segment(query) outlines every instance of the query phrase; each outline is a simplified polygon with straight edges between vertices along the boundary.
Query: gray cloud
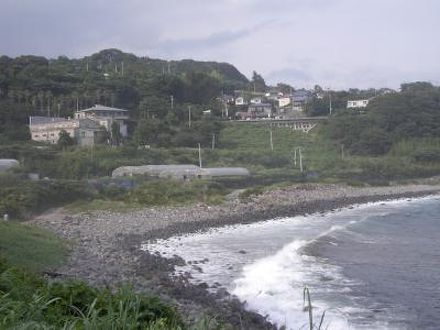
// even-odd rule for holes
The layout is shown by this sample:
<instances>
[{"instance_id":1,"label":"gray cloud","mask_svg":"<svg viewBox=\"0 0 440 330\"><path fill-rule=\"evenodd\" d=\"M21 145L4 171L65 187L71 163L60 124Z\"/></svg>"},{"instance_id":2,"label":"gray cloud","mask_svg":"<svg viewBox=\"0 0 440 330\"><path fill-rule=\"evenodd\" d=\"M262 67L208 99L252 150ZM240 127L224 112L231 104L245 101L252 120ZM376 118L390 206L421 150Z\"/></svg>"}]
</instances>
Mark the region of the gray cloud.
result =
<instances>
[{"instance_id":1,"label":"gray cloud","mask_svg":"<svg viewBox=\"0 0 440 330\"><path fill-rule=\"evenodd\" d=\"M436 0L366 0L362 1L344 0L184 0L127 0L123 1L115 0L2 0L0 7L0 53L12 56L23 54L35 54L53 57L63 55L78 57L86 55L104 48L114 47L140 55L169 58L189 58L230 62L249 77L254 69L272 83L282 80L291 83L343 87L397 86L401 81L422 80L435 80L440 74L440 44L436 42L440 24L438 17L440 2Z\"/></svg>"},{"instance_id":2,"label":"gray cloud","mask_svg":"<svg viewBox=\"0 0 440 330\"><path fill-rule=\"evenodd\" d=\"M314 80L310 73L305 70L298 69L287 67L289 68L285 68L270 72L264 77L270 81L287 82L295 86L303 86L307 85L312 84Z\"/></svg>"}]
</instances>

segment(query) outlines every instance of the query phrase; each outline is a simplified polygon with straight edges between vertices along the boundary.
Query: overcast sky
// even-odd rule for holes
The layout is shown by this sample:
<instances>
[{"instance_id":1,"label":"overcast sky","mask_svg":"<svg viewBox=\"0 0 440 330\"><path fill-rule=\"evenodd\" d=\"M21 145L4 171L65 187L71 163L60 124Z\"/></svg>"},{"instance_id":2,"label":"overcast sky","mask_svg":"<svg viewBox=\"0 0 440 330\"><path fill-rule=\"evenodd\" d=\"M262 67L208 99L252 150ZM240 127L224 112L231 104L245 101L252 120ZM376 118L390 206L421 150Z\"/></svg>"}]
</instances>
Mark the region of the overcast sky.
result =
<instances>
[{"instance_id":1,"label":"overcast sky","mask_svg":"<svg viewBox=\"0 0 440 330\"><path fill-rule=\"evenodd\" d=\"M0 54L11 56L33 54L54 57L65 55L72 57L83 57L105 48L116 48L142 56L169 59L190 58L200 60L212 60L232 63L247 76L251 76L253 69L261 74L269 83L286 82L298 87L311 87L315 84L336 89L351 87L398 87L401 82L427 80L440 85L440 0L0 0Z\"/></svg>"}]
</instances>

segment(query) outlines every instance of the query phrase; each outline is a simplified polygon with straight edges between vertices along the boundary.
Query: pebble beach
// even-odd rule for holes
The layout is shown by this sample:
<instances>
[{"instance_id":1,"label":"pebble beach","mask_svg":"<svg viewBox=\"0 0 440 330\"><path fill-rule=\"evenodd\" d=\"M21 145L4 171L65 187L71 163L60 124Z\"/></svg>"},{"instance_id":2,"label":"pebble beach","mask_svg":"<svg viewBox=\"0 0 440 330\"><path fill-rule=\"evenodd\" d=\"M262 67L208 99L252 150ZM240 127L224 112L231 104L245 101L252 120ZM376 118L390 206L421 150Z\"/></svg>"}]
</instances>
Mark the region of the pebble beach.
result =
<instances>
[{"instance_id":1,"label":"pebble beach","mask_svg":"<svg viewBox=\"0 0 440 330\"><path fill-rule=\"evenodd\" d=\"M231 197L222 205L207 205L201 204L177 207L150 207L121 213L102 210L70 215L65 209L52 210L33 219L30 223L47 228L70 242L71 248L68 263L52 272L61 278L84 280L93 285L114 287L124 283L131 283L137 291L156 294L168 301L177 305L190 322L202 315L214 315L221 321L233 328L258 329L266 329L275 328L264 317L245 310L243 304L220 288L216 293L208 292L206 285L201 284L197 285L191 284L185 276L170 277L175 265L184 262L178 258L165 259L159 255L141 251L140 246L147 241L166 238L180 234L197 232L227 225L251 223L275 218L309 214L334 210L352 205L401 198L419 197L440 192L440 184L420 184L357 188L343 185L323 184L302 184L278 189L245 199Z\"/></svg>"}]
</instances>

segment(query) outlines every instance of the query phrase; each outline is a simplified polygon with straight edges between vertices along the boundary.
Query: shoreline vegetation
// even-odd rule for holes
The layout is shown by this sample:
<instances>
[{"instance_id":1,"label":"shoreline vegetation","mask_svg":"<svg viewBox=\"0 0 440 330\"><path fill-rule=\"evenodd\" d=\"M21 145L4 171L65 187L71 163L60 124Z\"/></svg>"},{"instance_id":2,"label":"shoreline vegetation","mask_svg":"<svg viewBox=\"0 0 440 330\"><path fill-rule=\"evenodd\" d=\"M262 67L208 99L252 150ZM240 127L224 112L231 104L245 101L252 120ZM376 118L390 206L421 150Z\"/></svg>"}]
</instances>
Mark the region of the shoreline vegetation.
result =
<instances>
[{"instance_id":1,"label":"shoreline vegetation","mask_svg":"<svg viewBox=\"0 0 440 330\"><path fill-rule=\"evenodd\" d=\"M114 307L113 303L126 304L151 316L132 320L133 328L166 329L183 315L182 328L189 328L198 319L216 321L201 328L267 329L273 327L264 317L245 310L243 305L220 288L216 294L208 294L206 285L191 285L187 277L170 278L174 265L184 261L177 258L170 260L140 250L140 245L149 240L233 224L247 223L280 217L331 211L354 204L404 197L416 197L440 191L440 177L427 179L440 173L439 87L427 82L403 83L398 92L387 88L363 90L355 89L325 91L318 85L308 91L284 84L269 86L255 70L250 81L231 64L188 60L170 61L140 57L114 49L107 49L83 58L72 59L62 56L52 59L36 56L0 57L0 159L14 159L21 165L0 174L0 216L26 222L11 221L0 228L0 258L6 258L7 266L0 265L0 277L12 279L10 286L0 287L0 298L7 302L11 309L0 309L0 318L20 327L31 326L17 323L22 311L24 321L47 314L59 297L52 295L50 286L58 281L66 283L63 299L70 302L78 290L86 296L77 301L83 307L72 314L70 308L50 314L59 321L66 315L67 328L109 328L105 322L122 322L127 309ZM86 109L96 104L130 110L126 137L122 137L115 124L109 129L107 142L86 147L71 144L64 134L53 133L53 138L65 136L52 145L30 140L29 116L73 118L76 110ZM217 177L189 181L170 178L132 177L112 178L111 174L117 167L160 164L198 164L202 157L204 167L246 167L252 175L248 177ZM306 134L287 127L276 127L268 117L297 118L293 107L281 107L278 96L294 99L296 91L307 96L300 115L329 117ZM156 296L179 309L164 320L162 316L168 307L142 303L133 292ZM47 279L13 282L28 277L8 265L21 267L32 274L45 272ZM253 114L251 101L266 103L268 113ZM368 100L366 108L348 108L349 100ZM117 296L118 289L127 283L133 284L132 292ZM243 115L268 118L256 121L235 121ZM17 286L29 294L26 301L20 300L21 291L10 291ZM111 301L110 305L103 306L97 296L105 296ZM84 281L79 287L68 284L72 278ZM46 328L45 317L32 327ZM32 298L45 296L48 305ZM91 323L94 314L102 323ZM116 297L105 291L108 287ZM31 309L39 304L43 309ZM332 110L328 107L331 98Z\"/></svg>"},{"instance_id":2,"label":"shoreline vegetation","mask_svg":"<svg viewBox=\"0 0 440 330\"><path fill-rule=\"evenodd\" d=\"M208 205L201 203L186 206L166 207L150 207L121 212L106 210L97 210L73 214L65 209L54 209L27 222L32 225L38 225L53 232L58 236L72 243L72 248L68 262L54 271L58 279L80 279L93 286L117 289L130 282L135 292L158 295L166 302L176 306L181 315L185 315L187 324L193 324L207 316L216 318L214 324L221 325L225 328L266 329L274 327L264 317L245 309L245 305L230 295L222 288L217 288L216 293L209 293L207 285L203 283L196 285L191 284L187 275L176 277L170 277L175 265L185 262L179 258L165 259L159 255L141 251L141 244L151 240L189 233L232 224L243 224L283 217L310 214L319 212L323 213L358 204L403 198L420 197L440 193L440 184L436 178L431 184L416 184L357 188L344 185L326 184L299 184L281 188L244 198L232 198L219 205Z\"/></svg>"}]
</instances>

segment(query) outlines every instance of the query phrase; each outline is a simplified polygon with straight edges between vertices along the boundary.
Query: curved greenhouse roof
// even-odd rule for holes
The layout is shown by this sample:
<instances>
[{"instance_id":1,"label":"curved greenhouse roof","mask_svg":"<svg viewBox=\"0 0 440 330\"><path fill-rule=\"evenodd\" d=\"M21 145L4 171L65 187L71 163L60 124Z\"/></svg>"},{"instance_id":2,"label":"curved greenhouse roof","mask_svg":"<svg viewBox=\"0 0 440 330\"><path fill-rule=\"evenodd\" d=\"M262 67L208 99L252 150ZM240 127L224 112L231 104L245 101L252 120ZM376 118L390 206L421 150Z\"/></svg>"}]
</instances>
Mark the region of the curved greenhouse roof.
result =
<instances>
[{"instance_id":1,"label":"curved greenhouse roof","mask_svg":"<svg viewBox=\"0 0 440 330\"><path fill-rule=\"evenodd\" d=\"M188 164L184 165L155 165L133 166L125 166L115 169L112 173L112 177L132 176L137 175L143 175L159 177L190 178L193 177L205 177L228 176L249 176L250 174L246 168L236 167L203 168L201 168L195 165Z\"/></svg>"},{"instance_id":2,"label":"curved greenhouse roof","mask_svg":"<svg viewBox=\"0 0 440 330\"><path fill-rule=\"evenodd\" d=\"M0 159L0 172L2 172L14 167L19 166L19 162L17 160L13 159Z\"/></svg>"},{"instance_id":3,"label":"curved greenhouse roof","mask_svg":"<svg viewBox=\"0 0 440 330\"><path fill-rule=\"evenodd\" d=\"M112 172L112 177L125 176L141 175L160 176L158 177L170 176L197 175L200 169L198 166L189 164L187 165L155 165L133 166L126 166L120 167L116 169Z\"/></svg>"},{"instance_id":4,"label":"curved greenhouse roof","mask_svg":"<svg viewBox=\"0 0 440 330\"><path fill-rule=\"evenodd\" d=\"M200 172L202 176L212 176L210 177L219 176L249 176L250 174L249 170L245 168L239 167L222 167L218 168L201 168Z\"/></svg>"}]
</instances>

